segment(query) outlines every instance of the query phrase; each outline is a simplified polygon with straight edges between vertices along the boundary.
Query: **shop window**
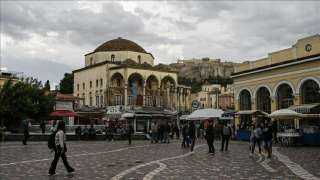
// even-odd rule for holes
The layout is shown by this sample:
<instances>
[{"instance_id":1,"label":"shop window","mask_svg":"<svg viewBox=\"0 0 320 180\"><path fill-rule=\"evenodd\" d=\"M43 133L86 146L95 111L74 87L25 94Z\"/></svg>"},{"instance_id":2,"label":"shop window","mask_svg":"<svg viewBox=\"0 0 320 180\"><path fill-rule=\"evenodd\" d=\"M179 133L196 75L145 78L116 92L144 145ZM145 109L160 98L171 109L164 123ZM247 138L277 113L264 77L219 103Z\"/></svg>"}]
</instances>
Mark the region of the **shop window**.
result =
<instances>
[{"instance_id":1,"label":"shop window","mask_svg":"<svg viewBox=\"0 0 320 180\"><path fill-rule=\"evenodd\" d=\"M122 96L120 95L116 95L115 98L115 105L122 105Z\"/></svg>"}]
</instances>

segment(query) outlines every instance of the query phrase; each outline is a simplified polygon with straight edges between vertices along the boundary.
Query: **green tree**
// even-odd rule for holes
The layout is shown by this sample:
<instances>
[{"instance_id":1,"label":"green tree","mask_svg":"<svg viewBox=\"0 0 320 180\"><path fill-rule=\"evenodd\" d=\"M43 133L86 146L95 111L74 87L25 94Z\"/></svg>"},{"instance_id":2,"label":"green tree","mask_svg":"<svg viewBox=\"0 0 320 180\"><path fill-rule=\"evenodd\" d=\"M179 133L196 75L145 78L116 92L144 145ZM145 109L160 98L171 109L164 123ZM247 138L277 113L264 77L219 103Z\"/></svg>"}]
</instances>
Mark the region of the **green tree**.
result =
<instances>
[{"instance_id":1,"label":"green tree","mask_svg":"<svg viewBox=\"0 0 320 180\"><path fill-rule=\"evenodd\" d=\"M0 91L0 116L1 124L3 124L11 130L18 128L20 124L21 120L27 117L34 119L38 121L42 120L47 119L50 113L53 109L54 99L52 95L46 95L41 83L41 82L32 78L28 78L23 81L13 84L10 80L5 83L3 87Z\"/></svg>"},{"instance_id":2,"label":"green tree","mask_svg":"<svg viewBox=\"0 0 320 180\"><path fill-rule=\"evenodd\" d=\"M59 87L60 85L60 92L64 94L71 94L73 93L74 79L72 72L71 74L69 73L65 73L63 78L60 82Z\"/></svg>"}]
</instances>

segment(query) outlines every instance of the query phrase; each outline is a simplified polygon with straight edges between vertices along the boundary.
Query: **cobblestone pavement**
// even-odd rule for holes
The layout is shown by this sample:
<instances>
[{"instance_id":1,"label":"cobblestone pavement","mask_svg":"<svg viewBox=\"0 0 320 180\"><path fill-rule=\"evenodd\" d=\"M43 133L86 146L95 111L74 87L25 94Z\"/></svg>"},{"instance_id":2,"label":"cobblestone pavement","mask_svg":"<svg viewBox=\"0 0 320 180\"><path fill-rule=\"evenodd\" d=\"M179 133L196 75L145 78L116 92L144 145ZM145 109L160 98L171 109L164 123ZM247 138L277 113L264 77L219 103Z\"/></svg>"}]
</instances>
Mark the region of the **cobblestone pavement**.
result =
<instances>
[{"instance_id":1,"label":"cobblestone pavement","mask_svg":"<svg viewBox=\"0 0 320 180\"><path fill-rule=\"evenodd\" d=\"M16 142L0 143L0 180L13 179L34 180L59 179L140 179L146 180L155 179L184 179L182 180L195 179L299 179L306 177L312 179L319 179L320 155L320 147L288 148L276 148L277 155L273 156L270 161L263 156L256 154L251 157L249 154L248 144L244 142L231 142L229 152L219 152L220 142L215 142L216 152L214 155L207 153L208 149L204 141L198 141L196 148L193 153L186 149L181 149L178 140L168 144L151 144L147 141L134 141L130 147L126 141L107 142L97 141L84 142L83 140L77 142L69 142L67 155L70 163L77 171L72 174L68 174L64 168L60 160L57 168L57 175L48 177L47 173L53 156L48 149L45 142L30 142L27 146L23 146ZM293 165L298 166L298 168L292 168ZM288 163L288 159L292 161Z\"/></svg>"}]
</instances>

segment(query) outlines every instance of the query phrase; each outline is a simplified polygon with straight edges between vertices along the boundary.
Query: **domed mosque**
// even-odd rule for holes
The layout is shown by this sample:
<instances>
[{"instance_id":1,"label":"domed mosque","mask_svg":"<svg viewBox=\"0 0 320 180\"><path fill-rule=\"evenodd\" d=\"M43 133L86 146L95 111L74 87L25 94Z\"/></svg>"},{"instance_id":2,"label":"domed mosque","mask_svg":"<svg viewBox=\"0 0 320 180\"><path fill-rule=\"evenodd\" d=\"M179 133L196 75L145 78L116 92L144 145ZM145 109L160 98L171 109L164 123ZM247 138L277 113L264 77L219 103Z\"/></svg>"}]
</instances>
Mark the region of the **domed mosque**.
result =
<instances>
[{"instance_id":1,"label":"domed mosque","mask_svg":"<svg viewBox=\"0 0 320 180\"><path fill-rule=\"evenodd\" d=\"M149 127L151 121L155 121L167 117L167 121L176 121L176 112L186 111L190 111L190 87L178 85L178 80L177 71L168 67L158 66L154 66L154 57L142 47L133 41L119 37L115 39L107 41L99 46L92 52L85 55L85 67L73 71L74 79L74 95L81 99L78 106L80 112L82 107L88 108L105 109L106 113L98 118L111 121L124 118L120 116L131 114L131 118L137 123L134 130L138 132L142 131L145 126ZM136 120L135 117L143 117Z\"/></svg>"}]
</instances>

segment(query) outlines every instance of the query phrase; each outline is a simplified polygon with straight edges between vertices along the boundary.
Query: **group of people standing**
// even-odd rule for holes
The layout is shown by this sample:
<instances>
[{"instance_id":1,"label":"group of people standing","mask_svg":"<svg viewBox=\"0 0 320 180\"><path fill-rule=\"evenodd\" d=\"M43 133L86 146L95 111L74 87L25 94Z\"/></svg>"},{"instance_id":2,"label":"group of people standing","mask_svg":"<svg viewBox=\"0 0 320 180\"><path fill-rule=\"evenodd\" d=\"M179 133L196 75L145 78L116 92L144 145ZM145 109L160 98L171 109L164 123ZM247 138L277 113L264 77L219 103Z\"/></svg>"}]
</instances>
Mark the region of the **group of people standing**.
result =
<instances>
[{"instance_id":1,"label":"group of people standing","mask_svg":"<svg viewBox=\"0 0 320 180\"><path fill-rule=\"evenodd\" d=\"M180 134L179 131L179 127L178 129L177 125L173 126L168 122L164 123L160 123L154 122L151 125L150 131L151 137L151 143L159 143L157 142L164 143L170 143L170 138L174 138L173 137L175 133L177 138L179 138ZM146 131L145 133L147 133Z\"/></svg>"},{"instance_id":2,"label":"group of people standing","mask_svg":"<svg viewBox=\"0 0 320 180\"><path fill-rule=\"evenodd\" d=\"M258 123L254 125L254 127L251 132L250 141L250 145L251 155L254 153L256 145L258 145L259 153L261 154L262 152L262 150L261 146L263 146L268 158L270 158L272 153L272 142L274 129L271 123L264 123L258 124Z\"/></svg>"}]
</instances>

